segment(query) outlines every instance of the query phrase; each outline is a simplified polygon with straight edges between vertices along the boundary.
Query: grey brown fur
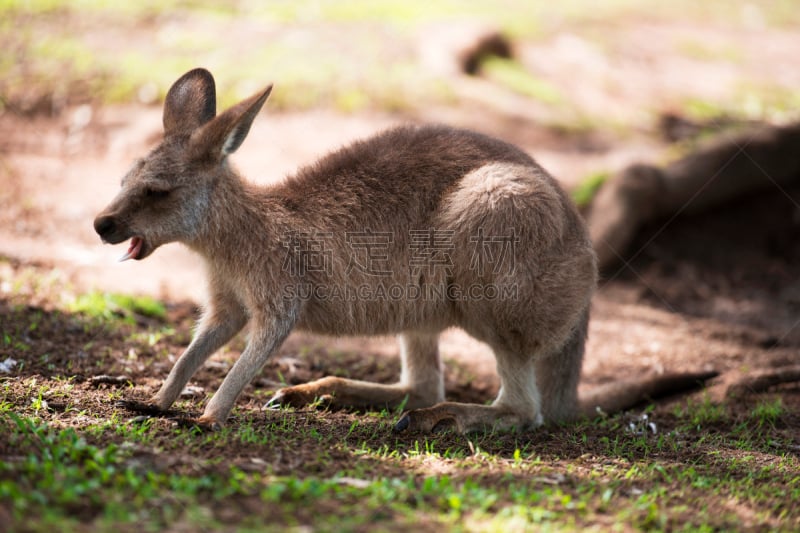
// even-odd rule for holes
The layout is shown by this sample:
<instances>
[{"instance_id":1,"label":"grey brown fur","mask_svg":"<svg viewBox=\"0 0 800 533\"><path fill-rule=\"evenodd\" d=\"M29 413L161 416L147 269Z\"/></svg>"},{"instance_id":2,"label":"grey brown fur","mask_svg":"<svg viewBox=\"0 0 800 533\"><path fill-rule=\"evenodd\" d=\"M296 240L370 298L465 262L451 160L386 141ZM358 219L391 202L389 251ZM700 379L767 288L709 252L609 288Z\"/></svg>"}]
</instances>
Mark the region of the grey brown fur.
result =
<instances>
[{"instance_id":1,"label":"grey brown fur","mask_svg":"<svg viewBox=\"0 0 800 533\"><path fill-rule=\"evenodd\" d=\"M300 406L321 398L336 405L375 407L406 405L409 410L397 427L428 431L446 424L461 431L520 428L571 419L579 414L577 390L587 329L589 302L597 280L595 258L583 221L560 186L526 154L512 145L475 133L439 126L399 127L334 152L276 185L260 188L242 179L228 164L227 156L238 148L272 87L215 117L213 77L200 68L183 75L168 92L164 114L165 140L125 176L120 194L95 220L95 229L107 243L131 241L130 257L141 260L161 245L178 240L197 252L207 263L210 298L195 337L149 405L163 411L170 407L200 364L248 324L249 343L196 423L213 427L225 422L238 396L294 328L334 335L397 333L401 345L402 375L396 384L384 385L331 377L278 391L273 403ZM456 325L493 348L502 387L495 402L487 406L444 402L443 374L437 346L439 332ZM510 291L507 298L453 298L440 295L427 298L332 298L312 293L302 297L296 287L358 289L373 296L383 283L407 287L489 287ZM353 234L385 236L374 273L354 265ZM501 266L475 263L477 236L514 237ZM421 252L413 236L419 231L446 236L446 249ZM309 237L322 245L323 268L304 268ZM434 257L448 261L433 265Z\"/></svg>"}]
</instances>

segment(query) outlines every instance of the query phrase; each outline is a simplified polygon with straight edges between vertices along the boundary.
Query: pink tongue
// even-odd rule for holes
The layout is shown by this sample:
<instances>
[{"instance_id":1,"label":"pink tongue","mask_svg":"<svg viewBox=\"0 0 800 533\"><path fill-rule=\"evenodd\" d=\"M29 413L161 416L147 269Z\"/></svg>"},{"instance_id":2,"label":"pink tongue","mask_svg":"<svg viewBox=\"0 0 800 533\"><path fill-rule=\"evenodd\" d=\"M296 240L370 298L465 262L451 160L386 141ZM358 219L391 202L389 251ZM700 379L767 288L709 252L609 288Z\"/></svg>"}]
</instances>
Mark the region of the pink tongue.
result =
<instances>
[{"instance_id":1,"label":"pink tongue","mask_svg":"<svg viewBox=\"0 0 800 533\"><path fill-rule=\"evenodd\" d=\"M122 256L119 260L120 262L125 261L129 259L136 259L141 250L142 244L143 242L141 238L137 237L132 237L129 248L125 255Z\"/></svg>"}]
</instances>

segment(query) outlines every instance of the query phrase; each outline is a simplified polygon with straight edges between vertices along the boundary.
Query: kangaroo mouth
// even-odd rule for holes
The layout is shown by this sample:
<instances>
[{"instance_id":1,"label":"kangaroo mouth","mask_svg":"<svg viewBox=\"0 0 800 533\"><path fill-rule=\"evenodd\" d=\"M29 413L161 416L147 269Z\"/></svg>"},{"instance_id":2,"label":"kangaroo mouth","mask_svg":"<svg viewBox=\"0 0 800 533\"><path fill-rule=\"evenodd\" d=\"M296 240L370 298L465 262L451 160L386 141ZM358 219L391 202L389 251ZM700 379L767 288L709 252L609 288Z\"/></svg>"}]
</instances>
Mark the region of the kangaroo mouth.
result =
<instances>
[{"instance_id":1,"label":"kangaroo mouth","mask_svg":"<svg viewBox=\"0 0 800 533\"><path fill-rule=\"evenodd\" d=\"M135 259L136 260L141 259L146 256L146 244L143 238L139 236L132 236L128 251L118 260L121 262L131 259Z\"/></svg>"}]
</instances>

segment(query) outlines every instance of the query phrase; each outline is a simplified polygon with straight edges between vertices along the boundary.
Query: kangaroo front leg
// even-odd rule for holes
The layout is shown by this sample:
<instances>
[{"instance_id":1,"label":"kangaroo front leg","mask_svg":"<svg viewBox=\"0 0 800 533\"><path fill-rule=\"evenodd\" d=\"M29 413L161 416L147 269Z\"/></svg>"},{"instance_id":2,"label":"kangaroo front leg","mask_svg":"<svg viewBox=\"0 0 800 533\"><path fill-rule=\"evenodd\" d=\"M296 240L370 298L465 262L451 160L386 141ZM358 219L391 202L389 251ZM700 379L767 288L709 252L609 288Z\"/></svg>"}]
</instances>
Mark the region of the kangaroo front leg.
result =
<instances>
[{"instance_id":1,"label":"kangaroo front leg","mask_svg":"<svg viewBox=\"0 0 800 533\"><path fill-rule=\"evenodd\" d=\"M119 402L120 406L133 411L151 415L164 414L176 400L191 377L204 362L243 328L247 321L246 311L237 303L218 299L212 301L207 312L202 319L193 340L175 364L158 392L147 402L123 400Z\"/></svg>"},{"instance_id":2,"label":"kangaroo front leg","mask_svg":"<svg viewBox=\"0 0 800 533\"><path fill-rule=\"evenodd\" d=\"M410 410L432 405L444 399L444 384L441 361L438 351L438 334L405 333L399 336L402 369L400 379L398 383L388 385L335 377L327 377L308 383L280 389L267 405L290 405L296 407L301 407L321 399L326 405L336 407L381 408L394 408L404 403Z\"/></svg>"},{"instance_id":3,"label":"kangaroo front leg","mask_svg":"<svg viewBox=\"0 0 800 533\"><path fill-rule=\"evenodd\" d=\"M246 348L225 378L220 387L208 403L202 416L196 422L198 426L215 428L224 423L233 407L236 400L245 387L258 373L278 346L285 340L293 324L277 320L265 322L254 318L252 324L253 330Z\"/></svg>"},{"instance_id":4,"label":"kangaroo front leg","mask_svg":"<svg viewBox=\"0 0 800 533\"><path fill-rule=\"evenodd\" d=\"M222 305L216 304L202 320L197 334L171 370L167 378L152 401L158 408L165 410L169 408L179 396L191 377L204 362L243 328L247 321L245 310L236 304Z\"/></svg>"}]
</instances>

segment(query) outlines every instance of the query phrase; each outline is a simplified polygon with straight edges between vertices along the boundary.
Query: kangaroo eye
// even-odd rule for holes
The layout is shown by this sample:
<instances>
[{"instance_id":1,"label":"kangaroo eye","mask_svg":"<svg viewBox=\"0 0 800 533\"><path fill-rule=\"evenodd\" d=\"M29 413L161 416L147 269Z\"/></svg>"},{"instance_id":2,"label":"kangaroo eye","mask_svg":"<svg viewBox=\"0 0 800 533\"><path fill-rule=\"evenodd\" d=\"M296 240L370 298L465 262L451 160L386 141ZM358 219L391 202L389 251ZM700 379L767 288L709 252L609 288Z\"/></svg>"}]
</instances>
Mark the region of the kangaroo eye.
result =
<instances>
[{"instance_id":1,"label":"kangaroo eye","mask_svg":"<svg viewBox=\"0 0 800 533\"><path fill-rule=\"evenodd\" d=\"M167 197L170 193L170 191L165 189L157 189L149 187L145 189L145 196L149 198L156 199L163 198Z\"/></svg>"}]
</instances>

